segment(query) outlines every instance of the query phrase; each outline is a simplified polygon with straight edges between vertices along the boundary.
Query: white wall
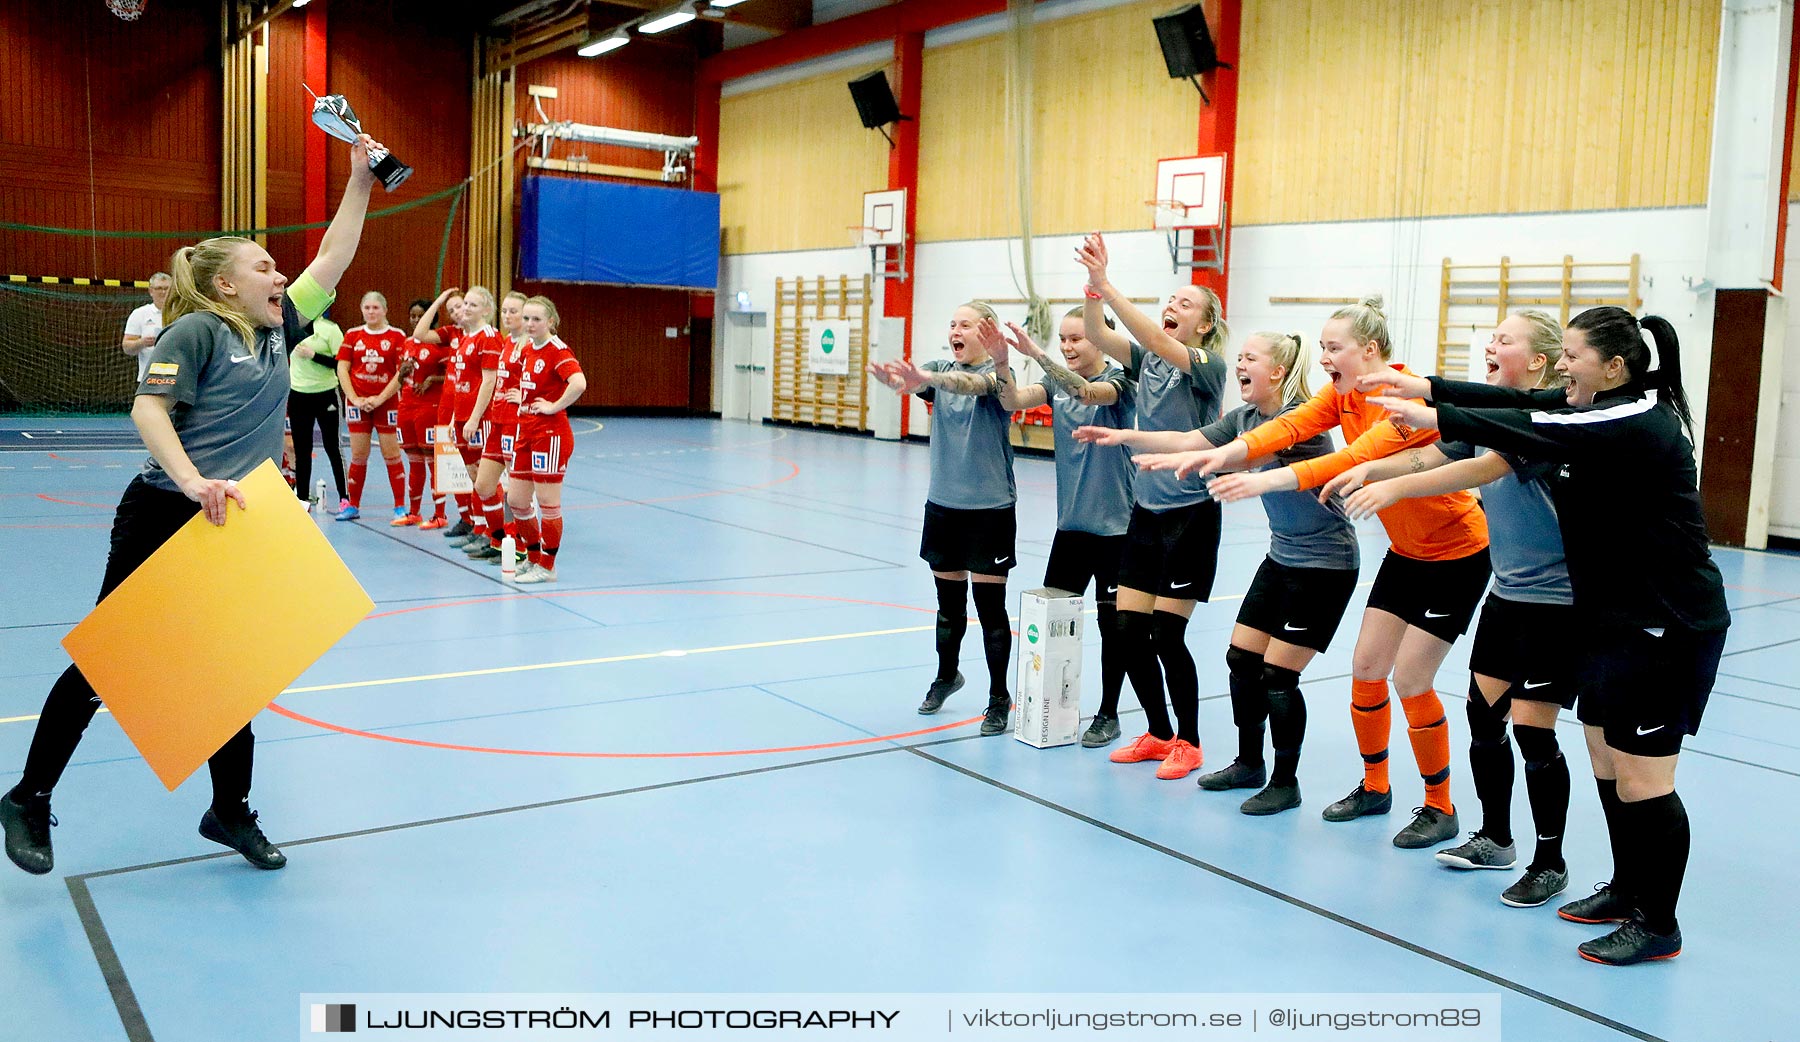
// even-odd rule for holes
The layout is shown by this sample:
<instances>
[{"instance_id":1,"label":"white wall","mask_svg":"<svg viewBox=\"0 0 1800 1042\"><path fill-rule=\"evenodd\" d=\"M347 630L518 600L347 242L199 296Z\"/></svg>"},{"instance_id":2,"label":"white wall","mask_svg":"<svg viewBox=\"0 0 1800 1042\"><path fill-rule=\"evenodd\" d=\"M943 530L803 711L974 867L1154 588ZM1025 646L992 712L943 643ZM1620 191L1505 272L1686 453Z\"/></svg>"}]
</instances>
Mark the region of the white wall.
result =
<instances>
[{"instance_id":1,"label":"white wall","mask_svg":"<svg viewBox=\"0 0 1800 1042\"><path fill-rule=\"evenodd\" d=\"M1800 539L1800 307L1789 306L1781 405L1778 424L1777 453L1770 507L1770 535ZM1800 230L1800 205L1790 204L1788 214L1789 229L1784 284L1789 295L1800 289L1800 241L1795 236Z\"/></svg>"},{"instance_id":2,"label":"white wall","mask_svg":"<svg viewBox=\"0 0 1800 1042\"><path fill-rule=\"evenodd\" d=\"M1640 254L1645 310L1669 318L1682 338L1684 374L1697 419L1704 421L1711 317L1699 314L1689 279L1697 280L1703 264L1706 229L1704 208L1675 209L1351 222L1247 227L1233 232L1230 249L1231 283L1227 316L1237 338L1260 329L1316 334L1333 307L1270 305L1270 296L1341 297L1379 291L1385 297L1398 358L1420 372L1434 369L1442 259L1483 264L1507 255L1517 262L1559 261L1566 253L1581 261L1621 261ZM968 299L1023 298L1024 273L1017 240L972 240L925 244L917 247L912 350L919 362L948 356L944 332L954 307ZM859 274L869 269L866 249L727 257L722 300L744 287L761 308L772 298L776 275ZM1163 235L1145 231L1108 235L1113 283L1132 296L1164 297L1188 278L1172 271ZM1034 242L1036 289L1044 297L1079 297L1085 274L1073 258L1079 236L1044 236ZM1798 404L1782 443L1796 478L1785 483L1795 507L1785 515L1800 526L1800 365L1788 365L1788 397ZM1002 318L1022 319L1023 305L1000 305ZM1790 336L1790 351L1800 352L1800 336ZM914 414L913 429L921 430L921 409Z\"/></svg>"}]
</instances>

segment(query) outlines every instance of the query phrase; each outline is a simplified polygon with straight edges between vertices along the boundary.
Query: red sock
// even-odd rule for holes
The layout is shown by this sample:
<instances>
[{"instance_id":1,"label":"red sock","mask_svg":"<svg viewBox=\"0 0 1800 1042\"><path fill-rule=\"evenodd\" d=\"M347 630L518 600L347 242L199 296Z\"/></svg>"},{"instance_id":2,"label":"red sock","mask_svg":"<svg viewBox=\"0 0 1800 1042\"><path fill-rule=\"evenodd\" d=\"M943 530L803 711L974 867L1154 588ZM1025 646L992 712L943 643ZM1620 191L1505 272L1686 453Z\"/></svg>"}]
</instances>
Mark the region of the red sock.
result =
<instances>
[{"instance_id":1,"label":"red sock","mask_svg":"<svg viewBox=\"0 0 1800 1042\"><path fill-rule=\"evenodd\" d=\"M426 481L427 460L423 456L415 454L410 456L410 465L407 477L407 513L414 516L419 514Z\"/></svg>"},{"instance_id":2,"label":"red sock","mask_svg":"<svg viewBox=\"0 0 1800 1042\"><path fill-rule=\"evenodd\" d=\"M442 493L434 492L432 496L433 514L433 519L443 519L446 515L446 496Z\"/></svg>"},{"instance_id":3,"label":"red sock","mask_svg":"<svg viewBox=\"0 0 1800 1042\"><path fill-rule=\"evenodd\" d=\"M546 567L554 568L555 559L560 546L563 529L563 516L559 505L554 507L545 505L540 507L543 556Z\"/></svg>"},{"instance_id":4,"label":"red sock","mask_svg":"<svg viewBox=\"0 0 1800 1042\"><path fill-rule=\"evenodd\" d=\"M403 457L397 456L385 461L395 506L398 507L404 505L407 486L407 479Z\"/></svg>"},{"instance_id":5,"label":"red sock","mask_svg":"<svg viewBox=\"0 0 1800 1042\"><path fill-rule=\"evenodd\" d=\"M348 500L351 507L359 507L362 489L366 479L367 466L367 459L359 461L352 460L348 470Z\"/></svg>"},{"instance_id":6,"label":"red sock","mask_svg":"<svg viewBox=\"0 0 1800 1042\"><path fill-rule=\"evenodd\" d=\"M503 528L504 522L503 509L501 505L503 501L497 491L487 499L481 501L481 508L484 516L486 529L491 535L492 541L497 543Z\"/></svg>"},{"instance_id":7,"label":"red sock","mask_svg":"<svg viewBox=\"0 0 1800 1042\"><path fill-rule=\"evenodd\" d=\"M517 542L522 544L531 562L537 563L540 556L540 533L538 520L535 513L524 515L515 515L515 523L517 530Z\"/></svg>"},{"instance_id":8,"label":"red sock","mask_svg":"<svg viewBox=\"0 0 1800 1042\"><path fill-rule=\"evenodd\" d=\"M470 521L473 513L473 496L469 493L454 493L454 497L459 514L459 519L463 521Z\"/></svg>"}]
</instances>

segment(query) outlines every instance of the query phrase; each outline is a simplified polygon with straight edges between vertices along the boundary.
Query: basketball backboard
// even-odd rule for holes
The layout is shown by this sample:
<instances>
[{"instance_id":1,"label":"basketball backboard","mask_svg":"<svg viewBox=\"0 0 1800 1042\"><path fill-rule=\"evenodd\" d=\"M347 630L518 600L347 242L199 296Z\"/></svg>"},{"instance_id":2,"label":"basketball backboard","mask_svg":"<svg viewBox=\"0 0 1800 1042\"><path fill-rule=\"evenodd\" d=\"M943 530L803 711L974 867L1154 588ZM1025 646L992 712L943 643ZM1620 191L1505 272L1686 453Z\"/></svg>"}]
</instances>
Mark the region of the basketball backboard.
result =
<instances>
[{"instance_id":1,"label":"basketball backboard","mask_svg":"<svg viewBox=\"0 0 1800 1042\"><path fill-rule=\"evenodd\" d=\"M905 237L907 194L905 189L866 192L863 199L862 246L898 246L904 243Z\"/></svg>"},{"instance_id":2,"label":"basketball backboard","mask_svg":"<svg viewBox=\"0 0 1800 1042\"><path fill-rule=\"evenodd\" d=\"M1158 159L1154 196L1147 202L1154 207L1154 228L1161 230L1188 228L1218 228L1221 224L1226 155L1222 154Z\"/></svg>"}]
</instances>

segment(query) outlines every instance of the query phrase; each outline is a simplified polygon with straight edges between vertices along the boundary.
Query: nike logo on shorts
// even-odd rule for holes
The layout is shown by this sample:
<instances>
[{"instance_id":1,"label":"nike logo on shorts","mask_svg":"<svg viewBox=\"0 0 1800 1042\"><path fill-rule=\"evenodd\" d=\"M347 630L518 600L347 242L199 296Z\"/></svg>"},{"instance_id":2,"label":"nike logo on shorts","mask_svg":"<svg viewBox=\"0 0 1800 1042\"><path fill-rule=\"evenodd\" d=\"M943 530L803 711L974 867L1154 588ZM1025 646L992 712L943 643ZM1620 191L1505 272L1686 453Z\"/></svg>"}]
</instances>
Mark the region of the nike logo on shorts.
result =
<instances>
[{"instance_id":1,"label":"nike logo on shorts","mask_svg":"<svg viewBox=\"0 0 1800 1042\"><path fill-rule=\"evenodd\" d=\"M993 563L998 564L1005 563L1009 558L1005 556L1001 556L1003 557L995 558Z\"/></svg>"},{"instance_id":2,"label":"nike logo on shorts","mask_svg":"<svg viewBox=\"0 0 1800 1042\"><path fill-rule=\"evenodd\" d=\"M250 355L246 355L244 356L229 356L229 361L233 363L239 363L249 361L254 357Z\"/></svg>"},{"instance_id":3,"label":"nike logo on shorts","mask_svg":"<svg viewBox=\"0 0 1800 1042\"><path fill-rule=\"evenodd\" d=\"M1119 587L1115 585L1107 588L1106 592L1111 593L1115 593L1118 591Z\"/></svg>"},{"instance_id":4,"label":"nike logo on shorts","mask_svg":"<svg viewBox=\"0 0 1800 1042\"><path fill-rule=\"evenodd\" d=\"M1550 836L1538 835L1538 840L1542 842L1547 842L1554 841L1558 836Z\"/></svg>"},{"instance_id":5,"label":"nike logo on shorts","mask_svg":"<svg viewBox=\"0 0 1800 1042\"><path fill-rule=\"evenodd\" d=\"M1171 590L1184 588L1193 584L1190 582L1178 583L1171 583L1170 588Z\"/></svg>"},{"instance_id":6,"label":"nike logo on shorts","mask_svg":"<svg viewBox=\"0 0 1800 1042\"><path fill-rule=\"evenodd\" d=\"M1526 690L1531 690L1547 686L1553 682L1536 682L1536 683L1525 681L1522 686Z\"/></svg>"},{"instance_id":7,"label":"nike logo on shorts","mask_svg":"<svg viewBox=\"0 0 1800 1042\"><path fill-rule=\"evenodd\" d=\"M1658 725L1655 727L1647 729L1640 727L1636 728L1636 734L1639 736L1645 736L1654 733L1663 729L1667 725Z\"/></svg>"},{"instance_id":8,"label":"nike logo on shorts","mask_svg":"<svg viewBox=\"0 0 1800 1042\"><path fill-rule=\"evenodd\" d=\"M1425 618L1430 619L1436 619L1448 617L1450 613L1435 613L1428 610L1424 614Z\"/></svg>"},{"instance_id":9,"label":"nike logo on shorts","mask_svg":"<svg viewBox=\"0 0 1800 1042\"><path fill-rule=\"evenodd\" d=\"M1284 623L1284 631L1301 632L1305 631L1308 627L1296 627L1290 624Z\"/></svg>"}]
</instances>

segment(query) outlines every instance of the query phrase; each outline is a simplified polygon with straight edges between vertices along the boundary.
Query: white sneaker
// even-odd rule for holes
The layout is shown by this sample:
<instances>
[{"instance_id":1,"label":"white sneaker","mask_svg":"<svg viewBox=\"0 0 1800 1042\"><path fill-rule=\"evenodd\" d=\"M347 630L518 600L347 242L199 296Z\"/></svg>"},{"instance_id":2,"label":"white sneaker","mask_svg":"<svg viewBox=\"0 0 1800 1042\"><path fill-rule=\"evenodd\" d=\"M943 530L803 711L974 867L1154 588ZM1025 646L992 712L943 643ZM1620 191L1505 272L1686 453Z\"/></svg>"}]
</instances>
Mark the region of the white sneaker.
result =
<instances>
[{"instance_id":1,"label":"white sneaker","mask_svg":"<svg viewBox=\"0 0 1800 1042\"><path fill-rule=\"evenodd\" d=\"M527 570L522 570L516 573L514 582L518 584L531 584L551 582L555 582L557 578L554 569L534 564L530 564Z\"/></svg>"}]
</instances>

